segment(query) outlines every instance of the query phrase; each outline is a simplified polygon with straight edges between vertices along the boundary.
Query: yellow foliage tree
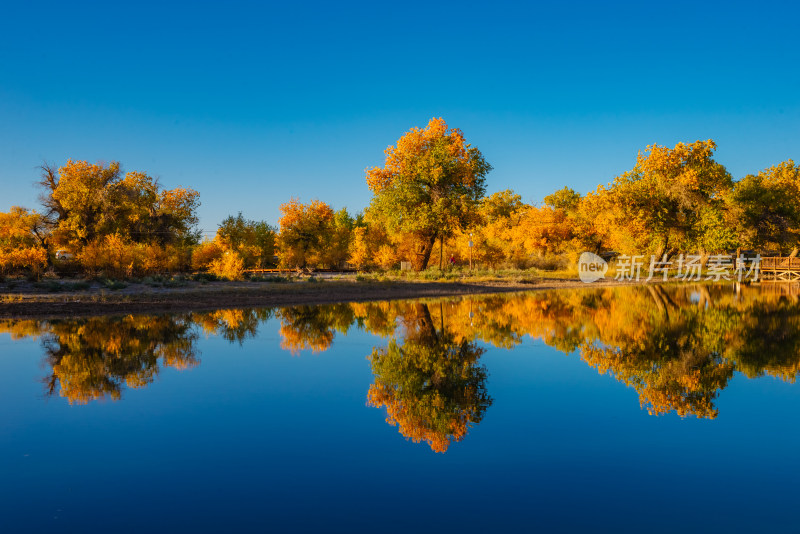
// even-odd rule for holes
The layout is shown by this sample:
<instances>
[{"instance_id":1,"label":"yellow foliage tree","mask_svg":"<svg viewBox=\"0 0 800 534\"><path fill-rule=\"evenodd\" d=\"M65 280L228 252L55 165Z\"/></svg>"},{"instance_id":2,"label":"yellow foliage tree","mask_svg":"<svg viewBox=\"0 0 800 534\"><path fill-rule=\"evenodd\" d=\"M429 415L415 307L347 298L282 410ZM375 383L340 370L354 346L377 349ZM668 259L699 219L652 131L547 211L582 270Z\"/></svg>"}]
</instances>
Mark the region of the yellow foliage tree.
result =
<instances>
[{"instance_id":1,"label":"yellow foliage tree","mask_svg":"<svg viewBox=\"0 0 800 534\"><path fill-rule=\"evenodd\" d=\"M358 227L353 230L353 236L349 248L349 252L348 261L358 270L363 270L367 265L370 258L366 234L368 230L364 227Z\"/></svg>"},{"instance_id":2,"label":"yellow foliage tree","mask_svg":"<svg viewBox=\"0 0 800 534\"><path fill-rule=\"evenodd\" d=\"M43 218L38 212L15 206L7 213L0 213L0 272L19 271L29 271L38 275L45 269L48 263L48 257L46 248L49 237L49 233Z\"/></svg>"},{"instance_id":3,"label":"yellow foliage tree","mask_svg":"<svg viewBox=\"0 0 800 534\"><path fill-rule=\"evenodd\" d=\"M411 260L416 270L426 269L436 238L444 239L473 222L479 202L485 190L485 176L492 169L478 149L467 144L461 131L457 129L450 129L442 118L432 118L425 129L413 128L399 139L396 145L386 148L385 167L368 169L366 173L367 184L374 194L370 208L373 217L381 220L391 234L405 234L414 238L415 249Z\"/></svg>"},{"instance_id":4,"label":"yellow foliage tree","mask_svg":"<svg viewBox=\"0 0 800 534\"><path fill-rule=\"evenodd\" d=\"M280 206L282 216L279 221L279 232L276 244L281 266L290 267L323 266L326 254L334 239L334 213L328 204L314 199L307 205L301 204L297 198Z\"/></svg>"}]
</instances>

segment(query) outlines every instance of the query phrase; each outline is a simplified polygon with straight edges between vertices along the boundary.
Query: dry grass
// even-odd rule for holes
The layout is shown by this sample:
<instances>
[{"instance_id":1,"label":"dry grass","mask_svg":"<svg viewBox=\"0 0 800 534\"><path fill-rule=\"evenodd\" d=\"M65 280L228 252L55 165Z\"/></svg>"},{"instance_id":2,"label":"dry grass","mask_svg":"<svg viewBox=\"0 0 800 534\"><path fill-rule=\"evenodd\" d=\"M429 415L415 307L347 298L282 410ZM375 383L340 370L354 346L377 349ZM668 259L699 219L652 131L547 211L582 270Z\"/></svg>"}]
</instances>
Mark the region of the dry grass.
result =
<instances>
[{"instance_id":1,"label":"dry grass","mask_svg":"<svg viewBox=\"0 0 800 534\"><path fill-rule=\"evenodd\" d=\"M578 274L577 267L554 270L548 270L535 268L523 269L472 269L458 267L450 269L440 270L436 268L431 268L420 272L395 270L382 272L358 274L357 281L410 281L475 283L482 283L533 284L548 280L578 280Z\"/></svg>"}]
</instances>

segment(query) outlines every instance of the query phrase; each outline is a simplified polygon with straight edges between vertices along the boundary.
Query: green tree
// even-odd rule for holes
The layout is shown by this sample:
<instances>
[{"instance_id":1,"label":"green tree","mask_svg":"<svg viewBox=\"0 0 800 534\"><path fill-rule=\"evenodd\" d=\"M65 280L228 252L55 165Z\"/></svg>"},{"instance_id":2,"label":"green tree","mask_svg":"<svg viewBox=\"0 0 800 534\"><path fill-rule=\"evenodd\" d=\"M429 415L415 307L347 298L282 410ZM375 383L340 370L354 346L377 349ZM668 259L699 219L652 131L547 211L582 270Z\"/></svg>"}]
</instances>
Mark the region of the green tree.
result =
<instances>
[{"instance_id":1,"label":"green tree","mask_svg":"<svg viewBox=\"0 0 800 534\"><path fill-rule=\"evenodd\" d=\"M275 244L277 234L274 228L264 221L246 220L240 211L236 217L230 216L221 222L217 231L216 238L223 249L233 251L242 258L245 268L274 266Z\"/></svg>"},{"instance_id":2,"label":"green tree","mask_svg":"<svg viewBox=\"0 0 800 534\"><path fill-rule=\"evenodd\" d=\"M43 190L40 199L45 209L45 218L53 229L54 238L60 245L79 250L90 242L111 235L117 235L130 242L186 245L196 243L198 239L196 211L199 205L199 194L191 189L179 188L164 191L155 179L141 172L129 172L123 178L119 163L115 162L105 165L70 160L56 172L52 166L42 165L42 176L39 184Z\"/></svg>"},{"instance_id":3,"label":"green tree","mask_svg":"<svg viewBox=\"0 0 800 534\"><path fill-rule=\"evenodd\" d=\"M729 196L730 219L743 246L760 250L775 249L785 253L798 246L800 238L800 165L795 165L791 159L754 175L749 175L734 184L733 190Z\"/></svg>"},{"instance_id":4,"label":"green tree","mask_svg":"<svg viewBox=\"0 0 800 534\"><path fill-rule=\"evenodd\" d=\"M412 235L417 243L412 263L418 271L427 267L435 241L450 236L458 229L462 229L474 222L478 206L485 191L485 176L492 169L478 149L467 144L460 129L449 129L443 119L433 118L425 129L414 128L399 139L396 146L387 147L385 165L367 170L366 177L368 185L374 194L370 208L371 215L381 218L390 232Z\"/></svg>"},{"instance_id":5,"label":"green tree","mask_svg":"<svg viewBox=\"0 0 800 534\"><path fill-rule=\"evenodd\" d=\"M480 208L480 212L483 217L485 223L492 223L500 219L507 219L518 213L524 205L522 201L522 197L518 194L515 194L511 189L507 189L496 193L482 199Z\"/></svg>"},{"instance_id":6,"label":"green tree","mask_svg":"<svg viewBox=\"0 0 800 534\"><path fill-rule=\"evenodd\" d=\"M714 240L709 240L708 229L717 227L724 216L724 197L732 186L732 180L726 168L712 158L716 146L712 139L689 144L679 143L672 149L657 145L649 146L644 155L640 153L633 169L616 178L608 187L601 187L586 201L592 205L595 226L604 237L606 245L618 251L636 254L654 253L658 255L678 251L710 251L723 249L731 245L732 235L716 231Z\"/></svg>"},{"instance_id":7,"label":"green tree","mask_svg":"<svg viewBox=\"0 0 800 534\"><path fill-rule=\"evenodd\" d=\"M49 229L44 216L34 210L16 206L12 206L11 210L7 213L0 213L0 246L7 248L28 247L38 247L46 249L50 235Z\"/></svg>"},{"instance_id":8,"label":"green tree","mask_svg":"<svg viewBox=\"0 0 800 534\"><path fill-rule=\"evenodd\" d=\"M576 210L581 199L581 195L569 187L565 187L545 197L544 198L544 204L555 209L560 209L569 212Z\"/></svg>"},{"instance_id":9,"label":"green tree","mask_svg":"<svg viewBox=\"0 0 800 534\"><path fill-rule=\"evenodd\" d=\"M47 251L50 234L48 226L44 217L35 211L15 206L7 213L0 213L0 272L11 271L28 270L37 274L47 266L49 262Z\"/></svg>"},{"instance_id":10,"label":"green tree","mask_svg":"<svg viewBox=\"0 0 800 534\"><path fill-rule=\"evenodd\" d=\"M314 199L307 205L302 204L296 198L291 201L280 206L282 216L279 222L280 229L276 243L281 265L292 267L323 266L329 262L329 253L331 245L334 239L335 215L330 206L323 202Z\"/></svg>"},{"instance_id":11,"label":"green tree","mask_svg":"<svg viewBox=\"0 0 800 534\"><path fill-rule=\"evenodd\" d=\"M351 217L346 208L343 208L336 212L333 219L332 238L331 245L326 256L326 263L330 264L331 266L341 268L348 259L350 245L353 238L353 232L357 221Z\"/></svg>"}]
</instances>

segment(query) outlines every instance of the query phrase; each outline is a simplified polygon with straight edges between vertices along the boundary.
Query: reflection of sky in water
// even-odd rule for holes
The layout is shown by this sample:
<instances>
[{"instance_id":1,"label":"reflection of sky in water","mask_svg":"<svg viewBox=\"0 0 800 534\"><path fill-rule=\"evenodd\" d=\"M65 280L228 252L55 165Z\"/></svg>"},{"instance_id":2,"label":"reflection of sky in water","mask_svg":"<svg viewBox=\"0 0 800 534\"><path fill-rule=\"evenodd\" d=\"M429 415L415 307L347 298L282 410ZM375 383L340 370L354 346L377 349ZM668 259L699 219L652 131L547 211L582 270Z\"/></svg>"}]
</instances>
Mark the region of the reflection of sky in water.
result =
<instances>
[{"instance_id":1,"label":"reflection of sky in water","mask_svg":"<svg viewBox=\"0 0 800 534\"><path fill-rule=\"evenodd\" d=\"M52 372L40 339L0 337L0 378L3 413L0 428L0 519L4 532L39 531L304 531L317 530L446 531L569 530L618 532L741 531L794 527L800 432L793 423L800 405L800 396L792 381L768 376L751 379L736 372L712 400L719 415L714 419L652 415L640 408L638 391L619 382L613 369L602 375L576 352L567 355L551 346L547 334L568 323L567 335L591 336L599 323L605 336L597 345L609 349L627 333L644 332L639 347L670 330L664 325L696 325L695 339L736 348L747 372L791 369L799 353L776 359L777 347L786 347L796 324L796 297L770 298L749 343L740 341L749 317L738 308L739 321L719 311L735 301L715 290L701 318L684 305L705 302L696 291L685 294L643 295L620 302L570 297L571 308L553 305L542 315L543 301L519 311L516 326L540 329L508 351L487 340L505 327L501 314L481 308L480 299L465 308L429 302L432 331L413 314L403 318L423 338L472 323L476 347L486 349L477 362L489 371L485 386L492 400L481 421L443 454L434 453L427 444L408 441L385 422L386 410L366 406L367 391L376 378L366 357L389 340L357 327L335 332L327 350L298 349L296 357L280 347L286 340L286 317L256 321L256 335L237 339L209 331L192 342L198 364L183 370L159 362L154 380L136 389L123 384L120 401L103 400L71 405L57 394L47 397L42 380ZM288 316L319 344L319 316L311 308ZM588 303L594 322L546 321ZM663 341L700 353L691 338L663 337ZM784 332L783 345L757 340ZM205 333L196 323L191 332ZM622 322L638 317L628 328Z\"/></svg>"}]
</instances>

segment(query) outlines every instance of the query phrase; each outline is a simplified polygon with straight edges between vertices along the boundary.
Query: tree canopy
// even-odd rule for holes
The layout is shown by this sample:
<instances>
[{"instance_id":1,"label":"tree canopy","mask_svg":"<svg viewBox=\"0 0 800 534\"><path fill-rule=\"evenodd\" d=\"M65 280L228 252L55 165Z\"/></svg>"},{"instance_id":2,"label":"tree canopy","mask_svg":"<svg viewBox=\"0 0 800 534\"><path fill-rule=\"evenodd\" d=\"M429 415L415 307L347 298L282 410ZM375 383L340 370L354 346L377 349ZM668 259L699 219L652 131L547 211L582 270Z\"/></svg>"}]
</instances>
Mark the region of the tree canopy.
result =
<instances>
[{"instance_id":1,"label":"tree canopy","mask_svg":"<svg viewBox=\"0 0 800 534\"><path fill-rule=\"evenodd\" d=\"M368 169L366 173L367 184L374 194L369 210L373 219L380 219L392 233L410 234L414 236L416 251L412 262L419 271L427 266L435 240L450 236L458 229L463 229L473 222L476 210L485 192L485 176L492 169L478 149L467 144L461 131L457 129L449 129L442 118L433 118L424 129L413 128L398 140L396 145L386 148L385 167Z\"/></svg>"},{"instance_id":2,"label":"tree canopy","mask_svg":"<svg viewBox=\"0 0 800 534\"><path fill-rule=\"evenodd\" d=\"M46 210L45 215L53 226L54 237L60 247L78 248L109 235L117 235L134 243L185 244L196 243L198 236L195 227L197 223L196 211L199 205L199 194L194 190L183 188L163 190L155 178L141 172L128 172L123 177L118 161L106 165L70 160L57 171L46 165L42 167L42 178L39 183L42 189L41 200Z\"/></svg>"}]
</instances>

